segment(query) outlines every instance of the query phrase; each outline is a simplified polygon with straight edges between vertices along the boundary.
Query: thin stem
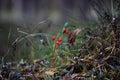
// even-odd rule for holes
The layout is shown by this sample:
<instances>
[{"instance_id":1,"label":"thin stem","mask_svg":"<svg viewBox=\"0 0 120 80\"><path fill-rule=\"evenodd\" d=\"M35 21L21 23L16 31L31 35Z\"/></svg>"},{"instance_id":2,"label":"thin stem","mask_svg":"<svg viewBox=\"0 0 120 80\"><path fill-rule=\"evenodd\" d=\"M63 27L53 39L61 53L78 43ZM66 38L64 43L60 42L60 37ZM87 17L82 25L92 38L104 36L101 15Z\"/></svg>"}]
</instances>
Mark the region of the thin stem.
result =
<instances>
[{"instance_id":1,"label":"thin stem","mask_svg":"<svg viewBox=\"0 0 120 80\"><path fill-rule=\"evenodd\" d=\"M112 18L114 17L114 14L113 11L114 13L113 8L113 0L111 0L111 6Z\"/></svg>"}]
</instances>

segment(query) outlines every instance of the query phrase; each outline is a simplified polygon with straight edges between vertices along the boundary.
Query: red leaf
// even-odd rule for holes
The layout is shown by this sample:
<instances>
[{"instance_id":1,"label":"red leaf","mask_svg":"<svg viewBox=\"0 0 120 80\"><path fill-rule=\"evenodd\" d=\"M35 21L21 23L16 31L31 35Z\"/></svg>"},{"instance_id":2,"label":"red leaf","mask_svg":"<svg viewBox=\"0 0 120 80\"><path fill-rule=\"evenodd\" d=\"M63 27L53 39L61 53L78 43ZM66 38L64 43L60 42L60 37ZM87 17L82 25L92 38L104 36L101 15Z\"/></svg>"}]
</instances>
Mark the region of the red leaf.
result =
<instances>
[{"instance_id":1,"label":"red leaf","mask_svg":"<svg viewBox=\"0 0 120 80\"><path fill-rule=\"evenodd\" d=\"M72 32L70 34L68 38L69 49L70 48L73 46L76 39L76 37L81 30L82 29L77 28L79 29L76 29Z\"/></svg>"}]
</instances>

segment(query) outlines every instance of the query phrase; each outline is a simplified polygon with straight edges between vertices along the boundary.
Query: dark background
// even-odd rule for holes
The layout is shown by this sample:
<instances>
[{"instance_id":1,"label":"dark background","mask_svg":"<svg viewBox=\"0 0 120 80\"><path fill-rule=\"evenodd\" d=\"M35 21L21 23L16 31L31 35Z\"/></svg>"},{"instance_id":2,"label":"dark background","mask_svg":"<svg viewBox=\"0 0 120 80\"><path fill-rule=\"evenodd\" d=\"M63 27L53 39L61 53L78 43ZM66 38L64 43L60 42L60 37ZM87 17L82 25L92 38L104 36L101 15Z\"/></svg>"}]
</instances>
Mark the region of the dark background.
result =
<instances>
[{"instance_id":1,"label":"dark background","mask_svg":"<svg viewBox=\"0 0 120 80\"><path fill-rule=\"evenodd\" d=\"M91 20L91 17L90 17L92 14L90 7L89 1L91 0L0 0L0 16L1 22L7 22L5 21L11 22L18 23L16 22L21 23L19 22L24 23L22 22L37 23L41 21L41 20L48 19L54 23L54 24L57 23L55 24L61 23L67 20L71 20L69 19L72 18L72 17L76 19L83 20Z\"/></svg>"},{"instance_id":2,"label":"dark background","mask_svg":"<svg viewBox=\"0 0 120 80\"><path fill-rule=\"evenodd\" d=\"M93 9L91 8L90 4L90 0L0 0L0 47L0 58L5 55L8 51L9 47L11 47L12 44L15 39L21 35L25 34L24 33L24 32L29 34L30 33L42 32L49 33L56 32L59 28L61 26L67 21L71 21L79 23L93 21L97 21L97 16ZM19 33L19 31L23 31L23 33ZM98 1L100 0L96 0Z\"/></svg>"}]
</instances>

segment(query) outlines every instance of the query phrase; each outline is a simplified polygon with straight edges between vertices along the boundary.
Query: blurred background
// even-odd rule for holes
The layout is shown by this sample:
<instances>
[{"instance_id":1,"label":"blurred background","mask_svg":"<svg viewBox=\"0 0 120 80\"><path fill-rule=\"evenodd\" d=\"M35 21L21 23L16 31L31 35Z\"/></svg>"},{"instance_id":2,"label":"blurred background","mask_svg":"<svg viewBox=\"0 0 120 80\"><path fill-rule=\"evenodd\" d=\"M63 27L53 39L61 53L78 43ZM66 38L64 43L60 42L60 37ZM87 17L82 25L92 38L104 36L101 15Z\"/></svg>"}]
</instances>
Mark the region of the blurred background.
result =
<instances>
[{"instance_id":1,"label":"blurred background","mask_svg":"<svg viewBox=\"0 0 120 80\"><path fill-rule=\"evenodd\" d=\"M75 19L73 18L80 20L91 20L92 10L91 12L90 7L89 0L74 0L76 1L72 0L0 0L0 18L1 22L8 22L21 23L25 22L26 24L26 22L31 23L31 22L36 24L37 23L43 20L49 19L47 20L49 20L53 23L55 24L56 23L57 25L63 23L63 22L72 18Z\"/></svg>"},{"instance_id":2,"label":"blurred background","mask_svg":"<svg viewBox=\"0 0 120 80\"><path fill-rule=\"evenodd\" d=\"M74 21L72 22L82 23L92 21L97 21L97 16L94 11L90 6L89 0L0 0L0 46L1 44L0 51L0 58L5 55L8 52L9 46L10 48L14 40L22 34L39 33L43 32L45 33L49 33L56 32L65 22Z\"/></svg>"}]
</instances>

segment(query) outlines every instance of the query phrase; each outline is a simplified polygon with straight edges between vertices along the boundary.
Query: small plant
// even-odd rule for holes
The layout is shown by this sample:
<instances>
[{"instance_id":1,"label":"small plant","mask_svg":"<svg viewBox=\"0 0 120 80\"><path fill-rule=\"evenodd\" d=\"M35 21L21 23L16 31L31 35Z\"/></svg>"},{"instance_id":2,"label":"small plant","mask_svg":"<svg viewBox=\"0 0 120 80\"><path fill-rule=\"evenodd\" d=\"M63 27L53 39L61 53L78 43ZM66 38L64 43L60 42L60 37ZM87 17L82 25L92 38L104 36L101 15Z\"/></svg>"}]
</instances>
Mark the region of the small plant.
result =
<instances>
[{"instance_id":1,"label":"small plant","mask_svg":"<svg viewBox=\"0 0 120 80\"><path fill-rule=\"evenodd\" d=\"M66 29L64 25L62 32L61 30L61 32L56 35L58 36L52 36L52 41L54 42L53 45L52 49L53 47L52 51L53 49L52 54L52 67L55 68L56 61L55 56L56 58L55 53L56 53L57 55L60 44L61 46L62 44L62 40L63 42L62 36L63 38L64 33L68 35L69 33L68 29L67 28ZM59 56L58 54L57 56ZM66 25L67 27L67 24Z\"/></svg>"}]
</instances>

